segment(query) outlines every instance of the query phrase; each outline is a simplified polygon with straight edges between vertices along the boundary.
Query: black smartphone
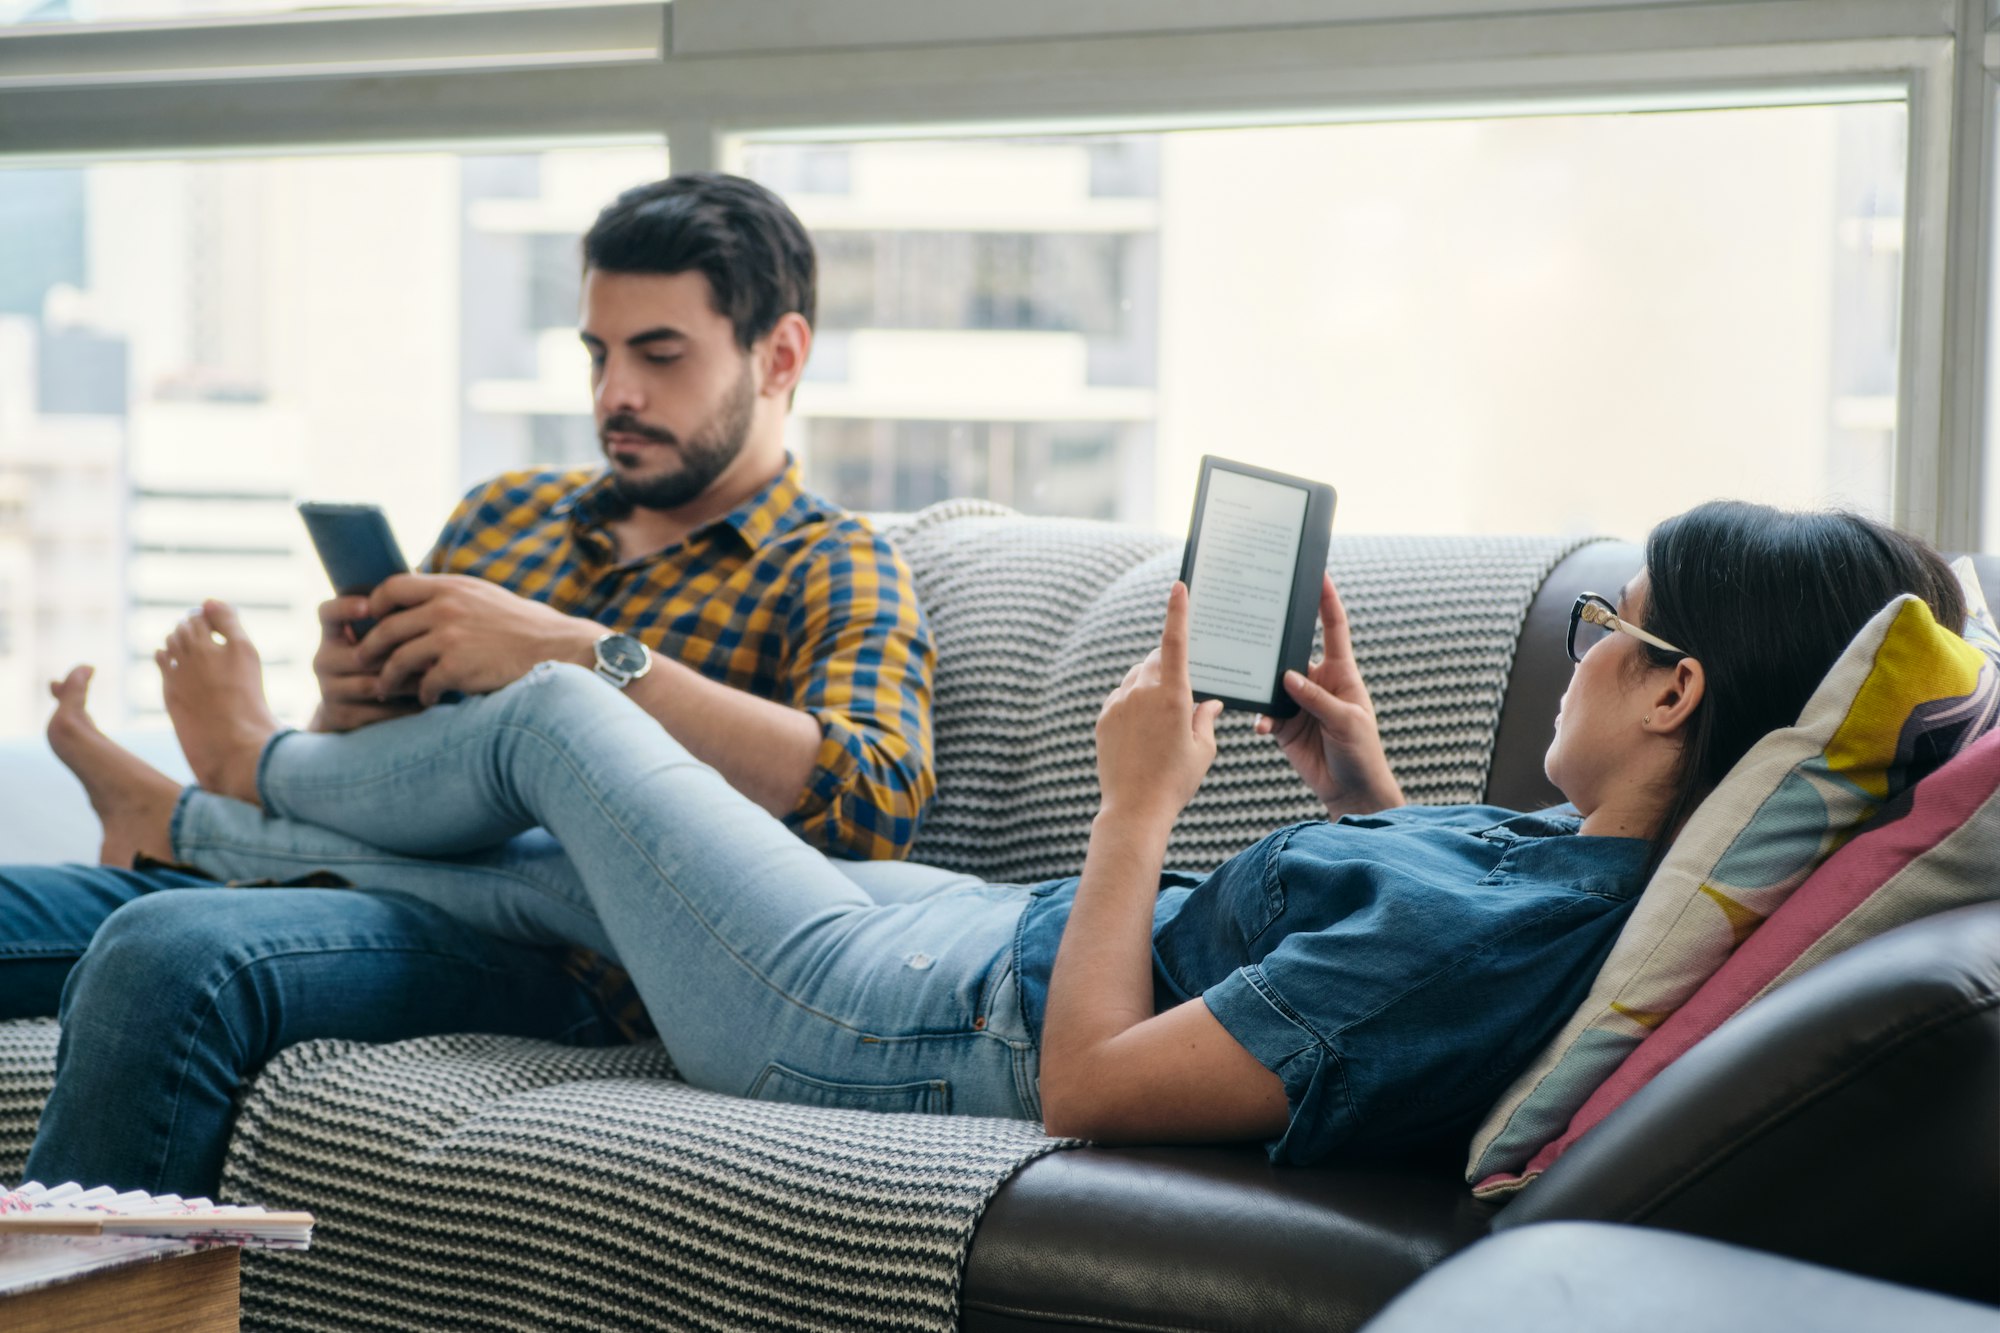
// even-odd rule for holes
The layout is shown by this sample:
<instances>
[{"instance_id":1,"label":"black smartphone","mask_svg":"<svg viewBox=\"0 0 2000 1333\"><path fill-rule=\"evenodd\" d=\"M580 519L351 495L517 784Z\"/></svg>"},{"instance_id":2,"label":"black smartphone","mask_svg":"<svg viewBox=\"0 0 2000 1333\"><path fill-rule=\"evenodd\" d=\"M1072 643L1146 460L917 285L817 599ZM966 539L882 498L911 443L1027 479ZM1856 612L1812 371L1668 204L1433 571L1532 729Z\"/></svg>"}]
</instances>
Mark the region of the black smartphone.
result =
<instances>
[{"instance_id":1,"label":"black smartphone","mask_svg":"<svg viewBox=\"0 0 2000 1333\"><path fill-rule=\"evenodd\" d=\"M1180 575L1190 592L1189 673L1196 699L1221 699L1226 707L1253 710L1278 719L1299 711L1281 683L1286 670L1308 670L1336 495L1327 484L1211 456L1204 456Z\"/></svg>"},{"instance_id":2,"label":"black smartphone","mask_svg":"<svg viewBox=\"0 0 2000 1333\"><path fill-rule=\"evenodd\" d=\"M380 507L370 504L332 503L305 501L297 506L321 561L338 596L367 595L391 575L408 572L409 567ZM375 622L366 618L351 623L356 639L365 635Z\"/></svg>"}]
</instances>

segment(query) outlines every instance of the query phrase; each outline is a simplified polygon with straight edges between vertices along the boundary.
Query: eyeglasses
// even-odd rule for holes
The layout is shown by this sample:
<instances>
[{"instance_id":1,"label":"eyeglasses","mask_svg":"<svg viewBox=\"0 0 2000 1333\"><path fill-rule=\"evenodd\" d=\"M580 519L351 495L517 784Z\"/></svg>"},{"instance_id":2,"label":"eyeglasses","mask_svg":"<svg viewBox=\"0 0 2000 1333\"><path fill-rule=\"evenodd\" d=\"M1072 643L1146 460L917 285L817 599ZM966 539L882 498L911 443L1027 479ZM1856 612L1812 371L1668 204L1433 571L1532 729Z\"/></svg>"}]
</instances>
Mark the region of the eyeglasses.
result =
<instances>
[{"instance_id":1,"label":"eyeglasses","mask_svg":"<svg viewBox=\"0 0 2000 1333\"><path fill-rule=\"evenodd\" d=\"M1580 663L1590 649L1614 631L1627 633L1654 647L1684 657L1692 655L1619 617L1612 602L1598 594L1586 592L1578 597L1570 613L1567 643L1568 656L1573 663Z\"/></svg>"}]
</instances>

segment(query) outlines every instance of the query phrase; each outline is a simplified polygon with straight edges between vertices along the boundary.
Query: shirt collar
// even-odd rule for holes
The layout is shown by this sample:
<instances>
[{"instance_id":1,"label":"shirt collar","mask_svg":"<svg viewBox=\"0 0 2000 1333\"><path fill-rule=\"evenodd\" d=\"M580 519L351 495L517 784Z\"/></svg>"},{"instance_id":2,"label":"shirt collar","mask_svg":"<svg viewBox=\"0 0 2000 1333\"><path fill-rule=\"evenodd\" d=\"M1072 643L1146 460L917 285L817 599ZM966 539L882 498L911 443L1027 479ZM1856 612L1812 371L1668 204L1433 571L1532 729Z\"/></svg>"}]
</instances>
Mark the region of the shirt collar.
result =
<instances>
[{"instance_id":1,"label":"shirt collar","mask_svg":"<svg viewBox=\"0 0 2000 1333\"><path fill-rule=\"evenodd\" d=\"M711 532L730 531L751 552L784 535L805 522L823 516L818 502L803 489L796 460L787 452L781 472L740 506L690 534L690 540ZM563 497L551 509L552 517L574 517L579 527L594 528L628 515L632 507L618 495L608 468Z\"/></svg>"},{"instance_id":2,"label":"shirt collar","mask_svg":"<svg viewBox=\"0 0 2000 1333\"><path fill-rule=\"evenodd\" d=\"M773 480L739 507L703 529L707 531L726 526L734 530L747 549L754 551L771 541L785 535L804 522L822 515L816 502L802 488L796 462L787 452L783 468Z\"/></svg>"}]
</instances>

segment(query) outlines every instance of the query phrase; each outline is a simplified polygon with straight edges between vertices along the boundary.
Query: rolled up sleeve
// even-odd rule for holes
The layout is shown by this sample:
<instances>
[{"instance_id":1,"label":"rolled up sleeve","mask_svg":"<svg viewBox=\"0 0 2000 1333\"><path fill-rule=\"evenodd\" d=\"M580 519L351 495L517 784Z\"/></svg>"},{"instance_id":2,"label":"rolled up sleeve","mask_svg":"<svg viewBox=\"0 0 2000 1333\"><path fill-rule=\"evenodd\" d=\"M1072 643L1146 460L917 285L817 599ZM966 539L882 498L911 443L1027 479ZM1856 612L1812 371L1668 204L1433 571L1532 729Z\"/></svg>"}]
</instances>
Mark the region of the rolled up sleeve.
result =
<instances>
[{"instance_id":1,"label":"rolled up sleeve","mask_svg":"<svg viewBox=\"0 0 2000 1333\"><path fill-rule=\"evenodd\" d=\"M788 681L792 705L813 716L822 730L813 773L785 822L806 841L835 856L851 859L900 859L908 854L936 786L931 757L931 706L935 653L908 568L888 541L859 528L817 548L803 570L804 592L794 605L788 637L794 647Z\"/></svg>"}]
</instances>

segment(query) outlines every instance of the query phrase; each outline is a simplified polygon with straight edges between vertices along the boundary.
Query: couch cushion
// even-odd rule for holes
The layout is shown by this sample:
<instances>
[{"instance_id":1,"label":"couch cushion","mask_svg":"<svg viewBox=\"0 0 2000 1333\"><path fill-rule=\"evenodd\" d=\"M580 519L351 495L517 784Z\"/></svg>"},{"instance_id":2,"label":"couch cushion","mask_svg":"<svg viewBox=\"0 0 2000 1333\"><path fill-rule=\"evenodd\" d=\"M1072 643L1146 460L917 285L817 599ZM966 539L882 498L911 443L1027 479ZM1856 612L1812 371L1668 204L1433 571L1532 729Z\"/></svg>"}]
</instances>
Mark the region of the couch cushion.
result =
<instances>
[{"instance_id":1,"label":"couch cushion","mask_svg":"<svg viewBox=\"0 0 2000 1333\"><path fill-rule=\"evenodd\" d=\"M1179 572L1180 539L1096 522L1021 517L986 502L954 501L884 527L909 561L939 649L934 730L939 793L914 845L913 858L1007 882L1071 874L1080 868L1097 795L1091 730L1105 694L1158 642L1168 587ZM1521 623L1546 574L1578 542L1574 539L1486 537L1336 537L1327 560L1342 592L1391 760L1410 800L1439 803L1480 801ZM1175 829L1170 866L1209 869L1275 827L1325 814L1268 738L1253 735L1251 714L1230 711L1217 724L1218 758Z\"/></svg>"},{"instance_id":2,"label":"couch cushion","mask_svg":"<svg viewBox=\"0 0 2000 1333\"><path fill-rule=\"evenodd\" d=\"M720 1329L781 1326L911 1330L954 1328L962 1255L987 1197L1019 1164L1065 1144L1020 1121L799 1107L703 1092L676 1081L658 1044L589 1050L496 1036L451 1036L377 1046L321 1041L287 1049L260 1074L244 1100L224 1173L223 1198L312 1210L318 1220L310 1253L245 1256L245 1323L301 1329L559 1328Z\"/></svg>"}]
</instances>

